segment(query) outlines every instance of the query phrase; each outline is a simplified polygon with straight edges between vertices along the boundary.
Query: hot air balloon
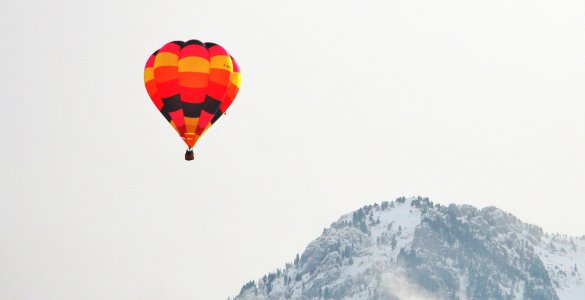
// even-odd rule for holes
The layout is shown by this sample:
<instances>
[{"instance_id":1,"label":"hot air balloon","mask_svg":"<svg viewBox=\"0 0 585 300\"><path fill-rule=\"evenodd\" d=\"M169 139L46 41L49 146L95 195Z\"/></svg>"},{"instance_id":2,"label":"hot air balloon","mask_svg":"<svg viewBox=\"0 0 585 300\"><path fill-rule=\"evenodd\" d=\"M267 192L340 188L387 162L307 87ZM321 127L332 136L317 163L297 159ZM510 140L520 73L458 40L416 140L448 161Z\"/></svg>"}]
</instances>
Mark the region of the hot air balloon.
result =
<instances>
[{"instance_id":1,"label":"hot air balloon","mask_svg":"<svg viewBox=\"0 0 585 300\"><path fill-rule=\"evenodd\" d=\"M150 56L146 63L144 71L144 80L147 92L157 108L176 131L188 147L185 156L185 160L194 160L193 148L201 136L223 115L233 102L240 88L241 78L240 70L234 58L221 46L213 43L204 43L198 40L190 40L186 42L178 41L169 42Z\"/></svg>"}]
</instances>

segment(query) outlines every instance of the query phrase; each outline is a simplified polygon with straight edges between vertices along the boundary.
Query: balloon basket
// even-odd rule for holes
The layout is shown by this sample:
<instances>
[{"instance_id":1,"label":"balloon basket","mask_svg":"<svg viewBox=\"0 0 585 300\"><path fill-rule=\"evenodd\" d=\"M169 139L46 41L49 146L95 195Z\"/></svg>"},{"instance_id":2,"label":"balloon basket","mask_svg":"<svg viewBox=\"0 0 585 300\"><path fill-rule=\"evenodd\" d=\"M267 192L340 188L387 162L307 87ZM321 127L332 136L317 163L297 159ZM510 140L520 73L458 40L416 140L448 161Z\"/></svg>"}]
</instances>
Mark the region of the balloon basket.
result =
<instances>
[{"instance_id":1,"label":"balloon basket","mask_svg":"<svg viewBox=\"0 0 585 300\"><path fill-rule=\"evenodd\" d=\"M190 161L194 160L194 154L192 149L188 149L185 154L185 159L186 161Z\"/></svg>"}]
</instances>

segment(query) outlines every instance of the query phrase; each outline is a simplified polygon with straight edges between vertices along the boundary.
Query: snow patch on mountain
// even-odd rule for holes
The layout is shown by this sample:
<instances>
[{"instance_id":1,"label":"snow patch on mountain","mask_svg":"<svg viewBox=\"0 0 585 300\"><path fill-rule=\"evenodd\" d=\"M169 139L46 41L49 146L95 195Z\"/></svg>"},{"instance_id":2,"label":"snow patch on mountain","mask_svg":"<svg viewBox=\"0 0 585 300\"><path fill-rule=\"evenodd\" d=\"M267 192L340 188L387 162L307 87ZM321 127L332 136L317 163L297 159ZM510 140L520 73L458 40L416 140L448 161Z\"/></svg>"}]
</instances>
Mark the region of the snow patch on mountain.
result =
<instances>
[{"instance_id":1,"label":"snow patch on mountain","mask_svg":"<svg viewBox=\"0 0 585 300\"><path fill-rule=\"evenodd\" d=\"M585 299L585 283L583 273L585 269L585 239L581 239L558 234L548 235L548 233L538 246L537 251L552 279L560 299L575 300L580 300Z\"/></svg>"}]
</instances>

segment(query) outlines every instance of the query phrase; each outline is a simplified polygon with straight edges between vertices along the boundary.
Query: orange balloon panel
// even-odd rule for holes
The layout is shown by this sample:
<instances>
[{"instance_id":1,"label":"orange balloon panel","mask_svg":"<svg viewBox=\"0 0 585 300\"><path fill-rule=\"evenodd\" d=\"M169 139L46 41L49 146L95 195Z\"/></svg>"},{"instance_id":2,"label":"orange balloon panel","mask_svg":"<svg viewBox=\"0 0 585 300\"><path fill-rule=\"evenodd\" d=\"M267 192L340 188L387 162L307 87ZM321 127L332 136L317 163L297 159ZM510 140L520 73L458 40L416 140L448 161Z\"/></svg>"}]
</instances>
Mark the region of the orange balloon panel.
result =
<instances>
[{"instance_id":1,"label":"orange balloon panel","mask_svg":"<svg viewBox=\"0 0 585 300\"><path fill-rule=\"evenodd\" d=\"M144 71L144 79L146 90L156 107L179 134L186 144L191 148L205 131L223 115L235 98L239 90L241 79L241 75L239 67L235 61L222 46L212 43L206 43L196 40L190 40L186 42L176 41L168 43L152 54L146 63Z\"/></svg>"}]
</instances>

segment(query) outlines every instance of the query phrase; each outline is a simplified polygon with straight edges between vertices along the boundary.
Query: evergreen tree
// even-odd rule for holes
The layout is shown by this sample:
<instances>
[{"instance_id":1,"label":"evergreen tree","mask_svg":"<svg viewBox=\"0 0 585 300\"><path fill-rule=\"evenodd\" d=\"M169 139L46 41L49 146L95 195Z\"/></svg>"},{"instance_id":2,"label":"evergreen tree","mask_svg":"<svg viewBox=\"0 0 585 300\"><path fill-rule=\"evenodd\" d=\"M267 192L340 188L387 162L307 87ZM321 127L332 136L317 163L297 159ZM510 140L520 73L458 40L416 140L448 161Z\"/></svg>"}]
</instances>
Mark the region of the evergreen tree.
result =
<instances>
[{"instance_id":1,"label":"evergreen tree","mask_svg":"<svg viewBox=\"0 0 585 300\"><path fill-rule=\"evenodd\" d=\"M360 230L365 233L368 233L368 228L366 224L364 223L366 222L361 222L360 225Z\"/></svg>"},{"instance_id":2,"label":"evergreen tree","mask_svg":"<svg viewBox=\"0 0 585 300\"><path fill-rule=\"evenodd\" d=\"M325 287L325 289L323 293L323 297L324 299L328 299L332 296L330 296L330 292L328 288L329 287Z\"/></svg>"}]
</instances>

